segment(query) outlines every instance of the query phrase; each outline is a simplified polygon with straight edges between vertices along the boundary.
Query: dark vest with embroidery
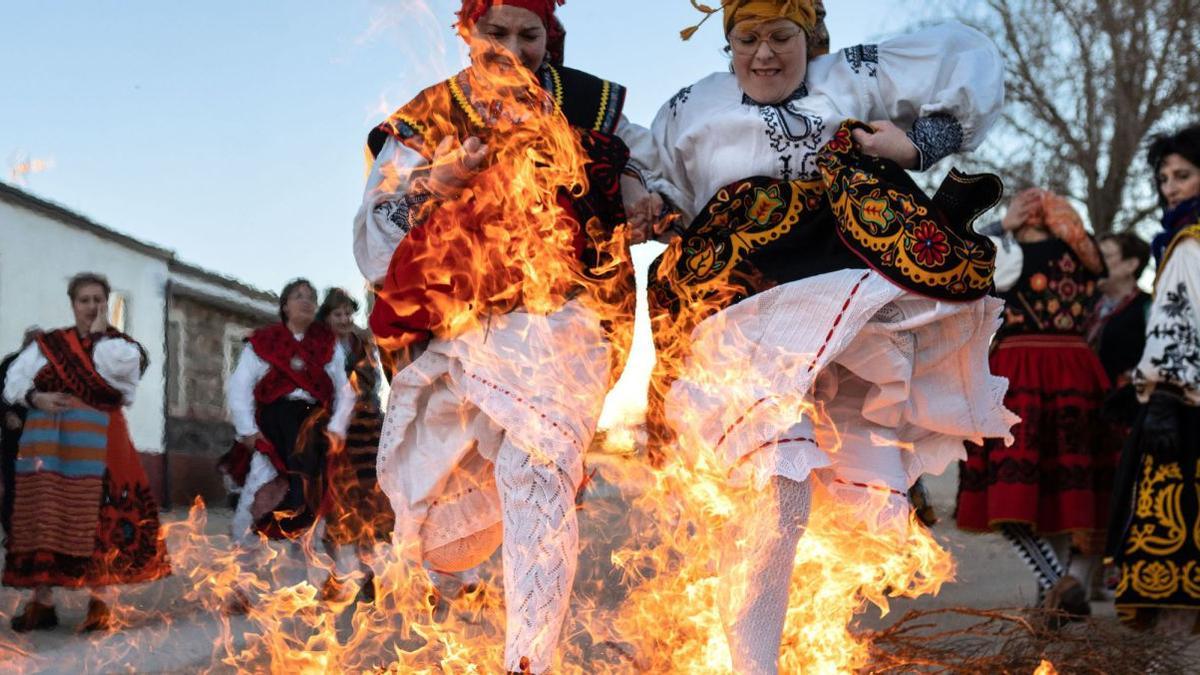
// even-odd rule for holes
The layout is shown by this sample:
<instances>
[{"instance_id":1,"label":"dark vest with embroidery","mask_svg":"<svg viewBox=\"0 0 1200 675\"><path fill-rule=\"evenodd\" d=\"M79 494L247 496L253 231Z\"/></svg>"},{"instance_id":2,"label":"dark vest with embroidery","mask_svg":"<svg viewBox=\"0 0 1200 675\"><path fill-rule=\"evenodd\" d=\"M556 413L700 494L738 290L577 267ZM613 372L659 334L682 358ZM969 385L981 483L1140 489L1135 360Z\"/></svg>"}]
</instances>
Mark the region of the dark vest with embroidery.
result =
<instances>
[{"instance_id":1,"label":"dark vest with embroidery","mask_svg":"<svg viewBox=\"0 0 1200 675\"><path fill-rule=\"evenodd\" d=\"M1037 334L1084 335L1091 320L1094 307L1100 295L1097 283L1100 277L1086 268L1069 245L1058 239L1048 239L1044 241L1020 244L1023 254L1023 266L1020 279L1013 288L999 294L1006 304L1003 324L997 334L998 338L1016 335Z\"/></svg>"},{"instance_id":2,"label":"dark vest with embroidery","mask_svg":"<svg viewBox=\"0 0 1200 675\"><path fill-rule=\"evenodd\" d=\"M610 337L623 336L615 345L622 358L629 345L624 335L632 322L635 293L633 270L626 245L614 239L614 228L625 221L619 181L628 161L629 150L615 133L624 103L625 88L571 68L547 65L537 75L550 100L578 135L586 155L587 191L581 195L571 195L568 185L561 188L558 202L570 216L575 259L580 263L575 278L562 281L579 289L568 294L586 293L601 305ZM504 291L522 283L504 268L491 280L473 270L424 270L425 251L440 245L436 231L428 220L412 229L398 246L369 322L382 349L395 350L434 337L453 337L438 308L469 304L478 315L504 313L519 307L519 293ZM469 81L464 72L427 89L369 134L368 151L375 158L390 136L429 159L442 137L451 136L462 140L473 135L486 142L496 133L484 123L470 102ZM463 232L479 229L475 223L454 223L456 241L461 241ZM431 199L425 217L437 218L437 204ZM468 234L482 248L488 247L484 235ZM496 289L473 288L481 276ZM471 257L463 255L464 264L472 264Z\"/></svg>"},{"instance_id":3,"label":"dark vest with embroidery","mask_svg":"<svg viewBox=\"0 0 1200 675\"><path fill-rule=\"evenodd\" d=\"M787 181L763 177L746 178L719 190L681 236L650 267L649 297L657 342L678 341L706 317L774 286L844 269L872 268L894 283L917 294L945 301L968 301L982 298L991 288L995 257L994 245L970 227L975 218L998 202L1003 187L994 175L968 176L953 170L936 194L930 199L896 163L860 154L849 136L858 122L845 122L817 156L820 178Z\"/></svg>"},{"instance_id":4,"label":"dark vest with embroidery","mask_svg":"<svg viewBox=\"0 0 1200 675\"><path fill-rule=\"evenodd\" d=\"M325 368L333 356L336 343L335 335L324 323L314 322L307 330L302 340L297 341L291 331L282 323L270 325L253 332L247 340L253 348L256 355L269 365L270 369L255 387L254 394L257 404L266 405L281 400L296 389L302 389L327 408L331 407L333 395L333 383Z\"/></svg>"}]
</instances>

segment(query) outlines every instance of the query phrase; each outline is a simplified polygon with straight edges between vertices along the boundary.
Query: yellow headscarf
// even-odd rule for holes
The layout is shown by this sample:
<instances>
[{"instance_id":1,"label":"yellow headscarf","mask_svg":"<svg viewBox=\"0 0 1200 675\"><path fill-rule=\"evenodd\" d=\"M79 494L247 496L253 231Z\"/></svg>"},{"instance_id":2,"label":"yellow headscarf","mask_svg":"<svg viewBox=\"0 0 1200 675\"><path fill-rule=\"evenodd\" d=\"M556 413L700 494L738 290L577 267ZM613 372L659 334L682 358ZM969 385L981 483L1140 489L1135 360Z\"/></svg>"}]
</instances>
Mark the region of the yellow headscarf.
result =
<instances>
[{"instance_id":1,"label":"yellow headscarf","mask_svg":"<svg viewBox=\"0 0 1200 675\"><path fill-rule=\"evenodd\" d=\"M807 32L812 33L818 26L818 12L815 5L820 3L811 0L723 0L720 9L723 14L723 21L726 36L737 22L748 20L765 21L782 18L791 20L800 26ZM705 14L705 18L699 24L681 31L681 37L685 40L689 39L704 22L719 10L696 0L691 0L693 7Z\"/></svg>"}]
</instances>

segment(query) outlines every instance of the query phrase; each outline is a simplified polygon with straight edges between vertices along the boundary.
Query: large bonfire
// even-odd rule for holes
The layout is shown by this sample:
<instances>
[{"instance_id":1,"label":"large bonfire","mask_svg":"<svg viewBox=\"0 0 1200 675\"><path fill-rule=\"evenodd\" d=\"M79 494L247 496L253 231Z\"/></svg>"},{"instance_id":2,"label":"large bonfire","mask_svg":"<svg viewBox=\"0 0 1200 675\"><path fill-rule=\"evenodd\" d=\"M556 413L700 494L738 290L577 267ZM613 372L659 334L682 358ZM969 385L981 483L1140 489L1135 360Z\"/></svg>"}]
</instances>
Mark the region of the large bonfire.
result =
<instances>
[{"instance_id":1,"label":"large bonfire","mask_svg":"<svg viewBox=\"0 0 1200 675\"><path fill-rule=\"evenodd\" d=\"M732 487L707 448L677 447L663 451L660 466L649 466L635 441L640 418L620 420L594 448L595 489L582 500L585 563L577 583L556 672L729 673L730 661L720 610L747 580L716 576L719 551L771 534L739 522L738 541L730 542L733 508L754 498L752 489ZM355 603L353 588L332 601L318 596L323 575L336 567L313 533L290 547L263 542L256 560L236 556L226 536L208 534L204 504L195 504L186 520L166 527L175 574L186 579L185 601L220 619L210 669L306 673L385 671L447 673L502 671L503 623L498 563L483 565L483 583L457 594L440 592L424 569L403 561L382 544L374 556L379 592L372 603ZM550 100L528 94L541 91L526 73L514 70L502 77L476 79L474 97L491 101L508 126L489 147L493 159L461 199L442 208L421 233L440 242L414 263L445 280L446 293L427 295L425 307L392 307L399 316L419 308L438 317L438 331L451 335L486 326L489 316L519 306L537 313L561 308L574 286L607 282L600 276L581 277L561 199L564 189L579 194L586 188L580 140ZM851 672L872 669L870 643L852 630L853 618L870 604L887 612L890 598L935 593L954 575L951 556L916 521L881 518L891 502L882 487L866 504L844 505L819 490L814 497L813 517L797 551L780 665L783 672ZM30 644L5 632L0 652L26 656L18 669L38 670L56 665L38 657ZM711 387L754 387L753 371L705 374ZM253 602L245 619L221 614L238 589L252 589ZM118 622L142 627L151 619L127 602L116 605ZM801 401L779 402L780 415L821 414ZM483 223L482 228L460 227L461 222ZM775 520L763 511L761 524ZM121 654L106 665L120 666ZM684 433L676 444L692 442Z\"/></svg>"}]
</instances>

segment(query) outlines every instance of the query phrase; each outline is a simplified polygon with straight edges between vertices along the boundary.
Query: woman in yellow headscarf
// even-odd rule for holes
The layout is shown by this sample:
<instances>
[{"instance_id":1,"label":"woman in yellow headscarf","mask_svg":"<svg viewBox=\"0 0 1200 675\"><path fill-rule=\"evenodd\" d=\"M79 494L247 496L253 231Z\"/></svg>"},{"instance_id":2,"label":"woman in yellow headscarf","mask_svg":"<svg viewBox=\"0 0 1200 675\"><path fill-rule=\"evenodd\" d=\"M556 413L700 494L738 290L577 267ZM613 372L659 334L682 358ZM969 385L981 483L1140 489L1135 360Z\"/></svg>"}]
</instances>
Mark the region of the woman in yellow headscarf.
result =
<instances>
[{"instance_id":1,"label":"woman in yellow headscarf","mask_svg":"<svg viewBox=\"0 0 1200 675\"><path fill-rule=\"evenodd\" d=\"M988 372L987 349L1001 306L989 297L995 248L969 228L971 219L999 199L999 179L954 174L932 200L918 189L903 169L926 169L948 154L977 147L998 116L1003 99L1003 65L990 39L958 23L936 26L875 45L860 45L829 53L822 3L811 0L732 0L714 8L692 3L709 16L721 15L732 67L682 89L662 107L652 126L653 152L633 152L654 196L679 215L657 233L675 239L650 270L649 293L657 355L648 415L652 450L661 459L679 451L725 470L731 485L752 488L744 516L730 519L738 525L769 522L775 530L760 538L739 529L722 540L751 546L722 552L723 585L735 569L753 582L723 608L736 673L776 672L795 549L806 525L814 488L860 511L864 526L907 525L907 490L921 473L938 473L963 455L963 440L1006 435L1016 419L999 404L1005 383ZM873 488L891 495L882 513L867 496Z\"/></svg>"}]
</instances>

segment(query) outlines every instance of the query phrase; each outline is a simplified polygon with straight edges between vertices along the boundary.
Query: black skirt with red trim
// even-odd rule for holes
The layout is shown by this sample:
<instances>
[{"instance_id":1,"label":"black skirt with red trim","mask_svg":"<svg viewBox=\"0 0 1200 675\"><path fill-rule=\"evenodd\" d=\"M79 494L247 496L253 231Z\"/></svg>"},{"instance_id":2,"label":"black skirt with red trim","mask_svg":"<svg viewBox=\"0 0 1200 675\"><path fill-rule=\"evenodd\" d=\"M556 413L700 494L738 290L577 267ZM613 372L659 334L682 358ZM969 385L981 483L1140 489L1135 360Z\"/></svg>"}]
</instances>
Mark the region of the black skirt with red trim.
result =
<instances>
[{"instance_id":1,"label":"black skirt with red trim","mask_svg":"<svg viewBox=\"0 0 1200 675\"><path fill-rule=\"evenodd\" d=\"M1070 335L1023 335L1002 339L989 359L992 373L1010 379L1004 405L1023 419L1014 429L1015 442L1008 448L1002 439L988 439L981 445L967 443L967 460L961 463L956 517L959 528L985 532L1003 523L1027 523L1042 535L1069 532L1092 533L1106 528L1115 468L1120 450L1107 440L1099 413L1110 384L1099 360L1081 337Z\"/></svg>"}]
</instances>

